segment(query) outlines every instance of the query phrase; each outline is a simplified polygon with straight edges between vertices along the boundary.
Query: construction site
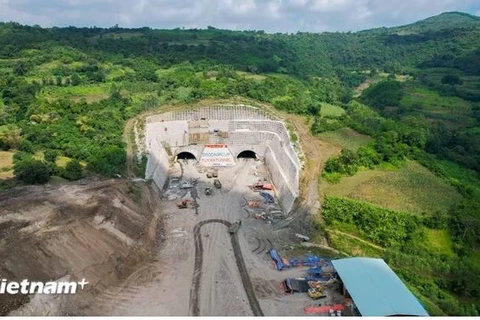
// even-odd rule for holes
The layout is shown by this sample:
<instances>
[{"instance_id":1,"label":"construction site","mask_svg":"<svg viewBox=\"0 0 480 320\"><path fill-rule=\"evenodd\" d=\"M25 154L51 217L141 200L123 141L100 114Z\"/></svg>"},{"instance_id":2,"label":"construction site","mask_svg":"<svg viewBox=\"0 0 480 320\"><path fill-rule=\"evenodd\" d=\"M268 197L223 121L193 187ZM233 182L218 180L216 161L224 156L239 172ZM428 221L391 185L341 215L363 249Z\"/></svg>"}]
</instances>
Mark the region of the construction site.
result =
<instances>
[{"instance_id":1,"label":"construction site","mask_svg":"<svg viewBox=\"0 0 480 320\"><path fill-rule=\"evenodd\" d=\"M0 296L1 313L7 315L89 315L223 316L374 315L423 315L422 310L405 308L375 311L359 298L367 294L368 285L362 284L362 289L357 289L353 280L366 274L352 275L350 270L357 270L356 264L361 263L378 275L384 273L397 289L402 286L381 262L372 262L378 269L368 267L369 261L341 262L349 259L334 260L328 255L317 256L306 251L301 254L289 250L294 247L311 244L307 217L318 210L318 198L300 197L304 153L300 145L293 142L283 120L265 110L243 105L213 105L202 108L171 111L146 117L142 126L135 127L136 155L148 154L145 177L108 180L85 180L77 184L43 187L34 186L2 195L0 214L3 239L0 248L4 263L0 271L11 279L18 280L28 278L41 281L85 278L91 284L83 291L73 296ZM405 301L412 302L405 292ZM31 201L25 206L25 197Z\"/></svg>"}]
</instances>

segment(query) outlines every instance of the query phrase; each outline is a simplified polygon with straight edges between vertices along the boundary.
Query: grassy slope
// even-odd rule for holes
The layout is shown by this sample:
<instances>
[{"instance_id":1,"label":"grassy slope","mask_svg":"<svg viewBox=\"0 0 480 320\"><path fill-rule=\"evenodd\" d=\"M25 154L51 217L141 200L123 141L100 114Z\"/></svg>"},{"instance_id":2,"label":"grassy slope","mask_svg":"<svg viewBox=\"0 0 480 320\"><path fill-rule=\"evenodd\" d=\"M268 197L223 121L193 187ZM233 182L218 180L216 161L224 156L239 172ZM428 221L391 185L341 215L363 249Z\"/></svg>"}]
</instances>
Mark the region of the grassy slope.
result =
<instances>
[{"instance_id":1,"label":"grassy slope","mask_svg":"<svg viewBox=\"0 0 480 320\"><path fill-rule=\"evenodd\" d=\"M362 171L353 176L342 178L339 184L332 184L322 181L321 187L327 196L336 196L347 197L363 201L367 201L380 206L399 211L407 211L417 213L425 212L430 213L438 211L446 212L452 204L460 200L461 197L454 188L416 162L409 161L402 167L394 170L381 168L373 170Z\"/></svg>"},{"instance_id":2,"label":"grassy slope","mask_svg":"<svg viewBox=\"0 0 480 320\"><path fill-rule=\"evenodd\" d=\"M13 171L12 167L13 165L12 160L14 153L15 152L4 151L0 151L0 179L5 179L12 178L13 176Z\"/></svg>"},{"instance_id":3,"label":"grassy slope","mask_svg":"<svg viewBox=\"0 0 480 320\"><path fill-rule=\"evenodd\" d=\"M109 91L112 83L101 83L103 84L73 86L63 87L52 86L44 88L39 96L49 100L64 99L80 100L81 98L85 98L89 102L99 101L108 97Z\"/></svg>"},{"instance_id":4,"label":"grassy slope","mask_svg":"<svg viewBox=\"0 0 480 320\"><path fill-rule=\"evenodd\" d=\"M318 135L319 138L333 145L353 150L356 150L372 141L372 138L368 136L359 133L350 128L346 127L333 131L325 132Z\"/></svg>"},{"instance_id":5,"label":"grassy slope","mask_svg":"<svg viewBox=\"0 0 480 320\"><path fill-rule=\"evenodd\" d=\"M338 117L344 114L345 114L345 110L342 108L338 106L326 103L322 103L321 106L321 117L325 117L327 116L334 117Z\"/></svg>"},{"instance_id":6,"label":"grassy slope","mask_svg":"<svg viewBox=\"0 0 480 320\"><path fill-rule=\"evenodd\" d=\"M427 237L427 241L429 248L434 252L445 255L450 257L454 256L453 246L453 242L449 233L448 230L435 230L429 229L426 233Z\"/></svg>"}]
</instances>

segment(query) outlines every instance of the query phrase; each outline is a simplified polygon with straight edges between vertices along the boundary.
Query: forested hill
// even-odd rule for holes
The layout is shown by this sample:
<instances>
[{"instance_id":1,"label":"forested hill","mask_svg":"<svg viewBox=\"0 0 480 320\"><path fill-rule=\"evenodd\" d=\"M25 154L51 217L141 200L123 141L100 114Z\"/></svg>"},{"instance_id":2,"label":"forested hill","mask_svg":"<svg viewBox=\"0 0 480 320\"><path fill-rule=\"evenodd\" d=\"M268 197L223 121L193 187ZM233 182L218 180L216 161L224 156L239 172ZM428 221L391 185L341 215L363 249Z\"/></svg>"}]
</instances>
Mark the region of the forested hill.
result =
<instances>
[{"instance_id":1,"label":"forested hill","mask_svg":"<svg viewBox=\"0 0 480 320\"><path fill-rule=\"evenodd\" d=\"M101 56L107 55L112 58L135 57L141 56L151 58L164 67L186 61L197 62L202 60L224 64L228 64L245 71L285 73L302 77L338 75L348 78L348 71L377 68L390 72L404 72L421 64L435 65L447 62L463 71L476 74L480 73L480 69L468 68L479 56L480 34L480 21L478 17L456 12L439 15L404 27L374 29L355 33L327 33L267 34L261 31L235 31L221 30L210 27L206 30L153 30L149 28L127 29L114 27L109 29L93 28L46 28L23 26L15 23L0 23L0 56L4 58L12 58L18 55L23 49L42 48L58 45L66 45L84 52Z\"/></svg>"}]
</instances>

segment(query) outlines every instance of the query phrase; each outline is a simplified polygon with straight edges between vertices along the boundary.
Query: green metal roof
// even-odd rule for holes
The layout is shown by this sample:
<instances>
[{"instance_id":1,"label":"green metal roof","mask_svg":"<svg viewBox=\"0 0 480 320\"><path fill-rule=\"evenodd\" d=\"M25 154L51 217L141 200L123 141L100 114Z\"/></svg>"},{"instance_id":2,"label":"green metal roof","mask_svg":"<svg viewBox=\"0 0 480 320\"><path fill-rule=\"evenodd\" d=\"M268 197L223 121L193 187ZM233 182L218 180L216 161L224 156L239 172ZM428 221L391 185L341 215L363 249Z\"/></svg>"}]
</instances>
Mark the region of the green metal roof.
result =
<instances>
[{"instance_id":1,"label":"green metal roof","mask_svg":"<svg viewBox=\"0 0 480 320\"><path fill-rule=\"evenodd\" d=\"M367 258L347 258L345 259L333 260L332 263L362 316L393 316L397 315L418 316L428 316L427 312L415 297L386 263L383 259Z\"/></svg>"}]
</instances>

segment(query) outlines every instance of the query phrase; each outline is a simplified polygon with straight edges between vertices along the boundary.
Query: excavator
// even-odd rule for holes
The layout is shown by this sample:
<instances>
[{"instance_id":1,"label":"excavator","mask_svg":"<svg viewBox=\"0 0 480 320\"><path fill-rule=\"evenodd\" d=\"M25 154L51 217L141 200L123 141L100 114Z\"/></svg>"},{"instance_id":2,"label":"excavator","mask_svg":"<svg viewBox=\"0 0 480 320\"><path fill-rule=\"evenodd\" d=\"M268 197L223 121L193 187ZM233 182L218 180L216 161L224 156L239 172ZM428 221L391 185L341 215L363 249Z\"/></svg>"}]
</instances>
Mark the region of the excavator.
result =
<instances>
[{"instance_id":1,"label":"excavator","mask_svg":"<svg viewBox=\"0 0 480 320\"><path fill-rule=\"evenodd\" d=\"M323 291L325 290L325 289L324 285L318 282L309 282L309 284L311 288L309 290L308 288L308 293L309 297L315 300L326 297L326 293L325 295Z\"/></svg>"}]
</instances>

